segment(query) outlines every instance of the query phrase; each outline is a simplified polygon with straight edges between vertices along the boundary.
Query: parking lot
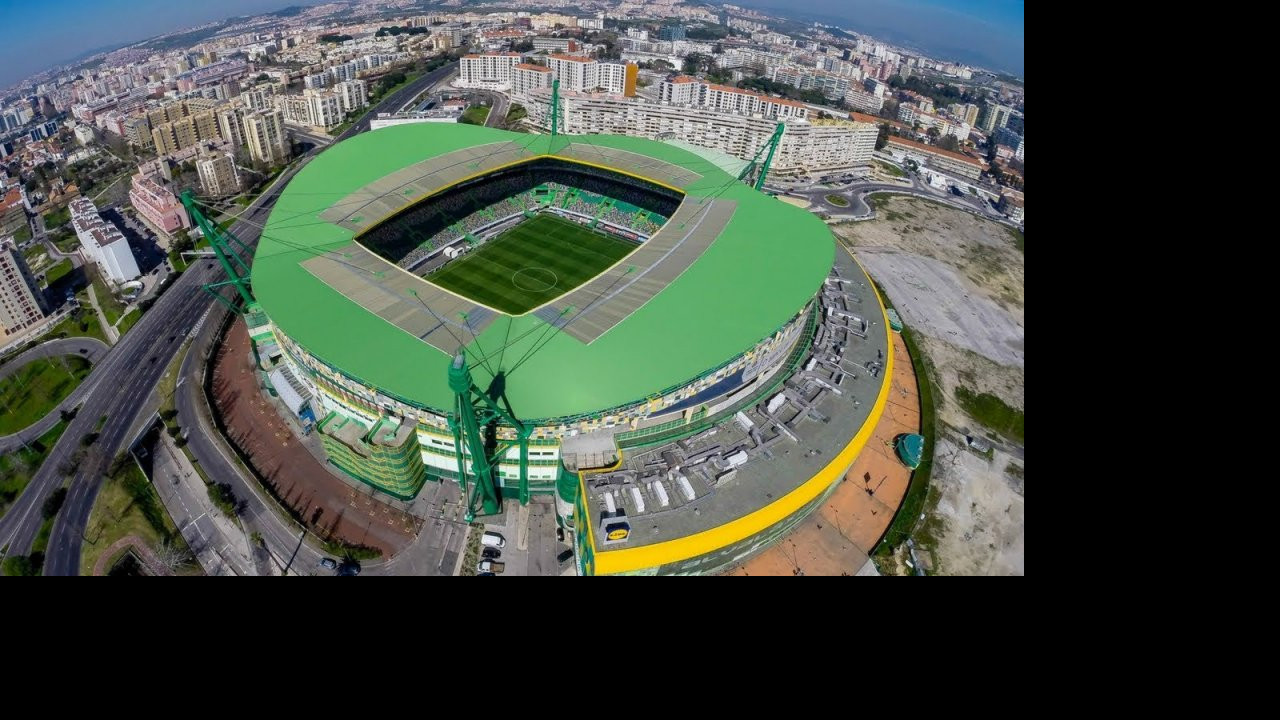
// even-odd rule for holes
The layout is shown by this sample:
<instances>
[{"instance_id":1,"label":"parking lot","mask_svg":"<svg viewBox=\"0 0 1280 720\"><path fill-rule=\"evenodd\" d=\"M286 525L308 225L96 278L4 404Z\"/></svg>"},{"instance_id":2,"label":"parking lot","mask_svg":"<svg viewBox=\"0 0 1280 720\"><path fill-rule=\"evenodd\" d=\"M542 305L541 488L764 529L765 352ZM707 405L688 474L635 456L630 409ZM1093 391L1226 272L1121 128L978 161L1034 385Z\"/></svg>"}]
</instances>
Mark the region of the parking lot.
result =
<instances>
[{"instance_id":1,"label":"parking lot","mask_svg":"<svg viewBox=\"0 0 1280 720\"><path fill-rule=\"evenodd\" d=\"M551 497L535 496L525 508L514 500L507 500L502 514L483 519L486 531L500 534L507 541L496 560L503 564L501 575L534 576L554 576L573 573L574 562L571 553L563 562L557 558L571 547L557 539L554 501Z\"/></svg>"}]
</instances>

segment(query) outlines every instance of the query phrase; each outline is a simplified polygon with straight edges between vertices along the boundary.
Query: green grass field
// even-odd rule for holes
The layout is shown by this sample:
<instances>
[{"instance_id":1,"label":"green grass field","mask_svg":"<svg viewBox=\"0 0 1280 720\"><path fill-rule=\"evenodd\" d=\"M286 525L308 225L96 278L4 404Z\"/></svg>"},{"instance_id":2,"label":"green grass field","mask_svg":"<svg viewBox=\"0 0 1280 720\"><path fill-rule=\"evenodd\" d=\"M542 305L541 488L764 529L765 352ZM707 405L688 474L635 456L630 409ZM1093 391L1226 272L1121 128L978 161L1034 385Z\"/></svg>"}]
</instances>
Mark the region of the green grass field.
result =
<instances>
[{"instance_id":1,"label":"green grass field","mask_svg":"<svg viewBox=\"0 0 1280 720\"><path fill-rule=\"evenodd\" d=\"M31 362L0 383L0 435L13 433L41 419L71 393L90 372L91 367L88 361L78 356L61 357L41 359Z\"/></svg>"},{"instance_id":2,"label":"green grass field","mask_svg":"<svg viewBox=\"0 0 1280 720\"><path fill-rule=\"evenodd\" d=\"M509 230L428 277L429 281L458 294L511 315L519 315L569 291L592 278L627 255L638 246L548 214L541 214Z\"/></svg>"}]
</instances>

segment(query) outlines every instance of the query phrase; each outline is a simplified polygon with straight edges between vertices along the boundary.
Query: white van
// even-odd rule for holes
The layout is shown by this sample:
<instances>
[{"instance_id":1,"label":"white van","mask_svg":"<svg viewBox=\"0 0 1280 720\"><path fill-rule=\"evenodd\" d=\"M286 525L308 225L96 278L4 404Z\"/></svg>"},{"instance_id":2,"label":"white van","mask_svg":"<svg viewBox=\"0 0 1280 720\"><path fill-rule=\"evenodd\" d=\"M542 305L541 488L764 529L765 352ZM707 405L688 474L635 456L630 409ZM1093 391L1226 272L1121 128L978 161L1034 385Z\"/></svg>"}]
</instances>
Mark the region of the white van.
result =
<instances>
[{"instance_id":1,"label":"white van","mask_svg":"<svg viewBox=\"0 0 1280 720\"><path fill-rule=\"evenodd\" d=\"M505 547L506 541L500 534L487 531L482 534L482 544L485 546L493 547L501 549Z\"/></svg>"}]
</instances>

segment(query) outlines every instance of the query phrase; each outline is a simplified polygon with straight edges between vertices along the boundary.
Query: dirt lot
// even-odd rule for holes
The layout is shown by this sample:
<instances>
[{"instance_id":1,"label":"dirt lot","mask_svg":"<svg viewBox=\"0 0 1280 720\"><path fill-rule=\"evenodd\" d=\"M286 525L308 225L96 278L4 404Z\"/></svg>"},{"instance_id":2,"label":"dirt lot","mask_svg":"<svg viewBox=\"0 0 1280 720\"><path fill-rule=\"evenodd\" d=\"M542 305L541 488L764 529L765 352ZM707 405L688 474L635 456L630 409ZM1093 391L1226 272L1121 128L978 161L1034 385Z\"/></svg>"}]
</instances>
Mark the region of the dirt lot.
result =
<instances>
[{"instance_id":1,"label":"dirt lot","mask_svg":"<svg viewBox=\"0 0 1280 720\"><path fill-rule=\"evenodd\" d=\"M217 408L227 425L229 438L243 450L257 470L312 528L325 537L334 537L351 544L377 547L388 557L400 551L412 541L417 527L413 518L360 492L334 475L303 446L272 405L263 396L249 358L249 340L243 321L236 321L215 360L213 386Z\"/></svg>"},{"instance_id":2,"label":"dirt lot","mask_svg":"<svg viewBox=\"0 0 1280 720\"><path fill-rule=\"evenodd\" d=\"M875 221L834 225L835 234L853 248L860 262L885 290L933 365L938 435L926 517L916 531L917 551L925 565L938 574L1024 574L1023 448L997 438L966 414L954 399L956 386L992 394L1018 410L1024 409L1024 257L1007 227L922 200L892 197L882 204ZM981 436L992 448L983 454L966 446L965 435Z\"/></svg>"}]
</instances>

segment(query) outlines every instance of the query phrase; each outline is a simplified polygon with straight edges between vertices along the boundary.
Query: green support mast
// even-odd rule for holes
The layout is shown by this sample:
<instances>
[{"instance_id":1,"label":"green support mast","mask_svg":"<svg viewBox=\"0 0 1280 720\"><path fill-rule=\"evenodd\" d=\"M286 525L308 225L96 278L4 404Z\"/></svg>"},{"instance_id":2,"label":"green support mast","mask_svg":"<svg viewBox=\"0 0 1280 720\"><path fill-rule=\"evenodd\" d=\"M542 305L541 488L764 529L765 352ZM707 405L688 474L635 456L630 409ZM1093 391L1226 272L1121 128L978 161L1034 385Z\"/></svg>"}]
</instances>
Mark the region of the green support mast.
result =
<instances>
[{"instance_id":1,"label":"green support mast","mask_svg":"<svg viewBox=\"0 0 1280 720\"><path fill-rule=\"evenodd\" d=\"M514 417L509 407L503 408L498 401L502 399L505 406L504 377L500 372L488 394L475 386L463 352L459 351L448 369L448 383L455 396L455 408L448 421L453 434L459 480L464 489L466 508L465 520L470 523L478 514L489 515L499 512L501 507L500 473L499 466L504 456L514 443L498 443L496 439L497 422L501 420L515 429L520 450L519 477L519 500L523 506L529 499L528 476L528 440L532 430ZM466 457L470 454L470 473L466 472Z\"/></svg>"},{"instance_id":2,"label":"green support mast","mask_svg":"<svg viewBox=\"0 0 1280 720\"><path fill-rule=\"evenodd\" d=\"M216 256L226 273L229 280L217 283L211 283L203 286L205 290L234 311L244 312L254 305L250 284L250 267L228 240L233 241L247 257L252 257L252 249L228 231L223 231L216 228L199 208L191 191L186 189L181 195L181 202L206 239L208 239ZM234 286L244 303L240 308L217 291L219 288L229 285Z\"/></svg>"},{"instance_id":3,"label":"green support mast","mask_svg":"<svg viewBox=\"0 0 1280 720\"><path fill-rule=\"evenodd\" d=\"M759 168L759 174L752 186L757 190L762 190L778 145L779 146L785 130L784 122L778 122L774 132L770 139L756 154L739 175L737 179L749 182L752 172ZM762 166L759 162L761 154L766 154Z\"/></svg>"}]
</instances>

